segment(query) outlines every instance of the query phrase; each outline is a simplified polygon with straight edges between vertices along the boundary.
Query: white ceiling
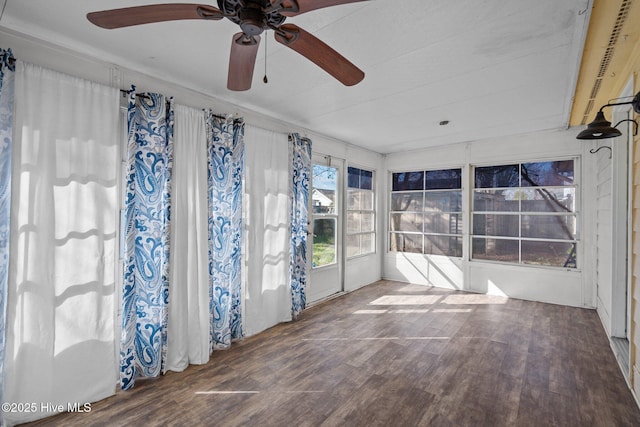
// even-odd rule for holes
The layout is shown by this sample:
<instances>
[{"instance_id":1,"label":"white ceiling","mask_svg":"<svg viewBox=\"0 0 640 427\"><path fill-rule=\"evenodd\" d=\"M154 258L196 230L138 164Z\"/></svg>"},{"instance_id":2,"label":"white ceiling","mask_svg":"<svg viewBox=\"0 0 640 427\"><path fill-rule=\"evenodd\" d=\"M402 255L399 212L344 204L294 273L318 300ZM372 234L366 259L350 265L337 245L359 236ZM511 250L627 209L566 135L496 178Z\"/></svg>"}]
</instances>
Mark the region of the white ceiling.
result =
<instances>
[{"instance_id":1,"label":"white ceiling","mask_svg":"<svg viewBox=\"0 0 640 427\"><path fill-rule=\"evenodd\" d=\"M252 88L244 93L226 90L228 60L232 35L240 30L230 21L181 21L151 24L112 30L99 29L86 20L87 12L164 2L149 0L8 0L0 22L1 27L148 74L318 133L383 153L413 150L420 148L567 127L590 11L590 0L489 0L463 1L431 0L372 0L317 10L286 20L307 30L337 50L365 72L365 79L355 86L347 88L297 53L275 42L270 31L264 35L256 64ZM268 40L267 64L269 83L263 84L265 35ZM191 3L195 0L170 0L163 3ZM441 120L450 120L449 126L439 126ZM215 0L201 2L218 7Z\"/></svg>"}]
</instances>

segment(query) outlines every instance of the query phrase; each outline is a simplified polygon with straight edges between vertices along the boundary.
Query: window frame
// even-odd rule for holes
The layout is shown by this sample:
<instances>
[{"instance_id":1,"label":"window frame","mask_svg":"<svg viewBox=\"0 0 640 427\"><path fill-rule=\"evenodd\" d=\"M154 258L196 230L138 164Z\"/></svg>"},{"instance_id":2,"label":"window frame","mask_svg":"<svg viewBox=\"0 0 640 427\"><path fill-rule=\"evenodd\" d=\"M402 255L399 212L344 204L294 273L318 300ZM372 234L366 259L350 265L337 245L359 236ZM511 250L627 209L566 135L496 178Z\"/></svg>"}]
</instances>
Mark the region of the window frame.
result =
<instances>
[{"instance_id":1,"label":"window frame","mask_svg":"<svg viewBox=\"0 0 640 427\"><path fill-rule=\"evenodd\" d=\"M582 254L581 249L581 231L582 219L580 187L581 183L580 156L558 156L544 159L495 162L483 164L470 164L470 190L468 199L469 227L469 246L468 261L473 262L491 263L499 265L569 271L581 271ZM517 164L520 170L524 164L556 162L573 161L573 185L557 185L523 186L521 171L518 175L519 181L518 186L502 187L476 187L476 169L486 167L497 167ZM498 191L507 189L518 191L528 191L536 189L548 190L573 189L573 210L568 212L554 211L541 211L523 210L522 200L518 200L518 209L511 211L506 210L482 211L476 209L476 191ZM523 243L567 243L573 246L572 250L575 266L562 266L528 262L524 262L522 247ZM536 216L561 217L572 218L574 223L573 239L566 239L543 237L530 237L523 234L522 224L523 218ZM517 261L507 261L487 259L474 257L474 239L515 241L518 246ZM517 216L518 228L518 236L475 234L475 227L476 215Z\"/></svg>"},{"instance_id":2,"label":"window frame","mask_svg":"<svg viewBox=\"0 0 640 427\"><path fill-rule=\"evenodd\" d=\"M333 166L330 161L326 162L312 158L311 167L311 176L309 200L310 205L309 210L309 220L310 226L313 231L313 238L310 239L311 246L310 259L310 268L312 271L335 267L339 265L341 248L339 238L342 227L342 208L343 198L341 194L342 182L341 184L342 165ZM329 189L334 192L332 201L333 205L325 212L316 212L316 207L313 202L313 191L318 191L322 193L322 189L313 184L318 181L315 168L317 167L321 168L328 172L331 168L335 170L335 189ZM321 243L317 241L317 221L327 220L332 222L333 226L333 257L332 261L321 265L316 265L314 258L317 254L317 245Z\"/></svg>"},{"instance_id":3,"label":"window frame","mask_svg":"<svg viewBox=\"0 0 640 427\"><path fill-rule=\"evenodd\" d=\"M465 209L465 166L453 166L441 168L411 168L395 171L389 171L389 181L387 222L388 220L386 249L387 253L411 254L446 257L458 259L464 259L465 247L465 231L466 225L465 220L466 216ZM426 227L426 218L435 213L427 211L428 194L449 193L458 192L458 202L459 210L450 209L445 211L438 211L439 215L458 215L457 228L458 233L452 233L428 231ZM460 245L456 249L460 255L451 255L428 252L426 242L427 236L450 238L458 239ZM430 188L427 179L430 172L457 171L459 176L459 188ZM421 215L421 232L412 231L392 230L392 219L394 214L407 214ZM393 209L393 194L421 194L421 210L403 211ZM393 234L420 236L421 242L421 251L417 252L396 250L392 249ZM394 174L407 174L422 173L422 189L404 189L394 191Z\"/></svg>"},{"instance_id":4,"label":"window frame","mask_svg":"<svg viewBox=\"0 0 640 427\"><path fill-rule=\"evenodd\" d=\"M345 243L344 247L346 260L350 260L377 254L377 237L376 180L377 171L371 168L354 164L348 164L345 173L346 173L345 186L346 190L345 195L346 199L345 208L345 220L346 224L345 229ZM372 231L367 231L351 232L349 228L349 217L350 213L369 214L372 216ZM350 190L355 189L362 191L370 191L372 200L371 209L351 209L350 202ZM363 171L371 173L371 189L358 188L349 186L349 169L357 169L362 172ZM350 236L362 236L370 234L372 243L372 251L363 253L362 246L360 239L360 252L353 255L349 255L349 245L348 240ZM359 228L362 229L362 219L361 219Z\"/></svg>"}]
</instances>

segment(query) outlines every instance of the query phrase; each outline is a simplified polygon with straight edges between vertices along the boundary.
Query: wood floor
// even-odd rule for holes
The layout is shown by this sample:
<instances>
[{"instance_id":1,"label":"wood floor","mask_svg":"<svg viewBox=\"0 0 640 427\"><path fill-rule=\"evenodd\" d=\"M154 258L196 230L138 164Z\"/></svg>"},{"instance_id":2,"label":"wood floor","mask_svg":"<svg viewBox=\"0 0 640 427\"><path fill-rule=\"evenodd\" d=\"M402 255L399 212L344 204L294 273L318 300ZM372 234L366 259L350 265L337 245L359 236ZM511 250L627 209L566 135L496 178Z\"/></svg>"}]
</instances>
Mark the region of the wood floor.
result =
<instances>
[{"instance_id":1,"label":"wood floor","mask_svg":"<svg viewBox=\"0 0 640 427\"><path fill-rule=\"evenodd\" d=\"M207 365L190 367L182 373L170 373L158 379L137 382L134 389L94 404L89 414L62 414L31 425L64 426L162 425L253 426L640 426L640 413L618 367L595 311L533 302L448 291L387 281L382 281L305 311L299 321L274 327L265 332L234 344L229 351L215 352Z\"/></svg>"}]
</instances>

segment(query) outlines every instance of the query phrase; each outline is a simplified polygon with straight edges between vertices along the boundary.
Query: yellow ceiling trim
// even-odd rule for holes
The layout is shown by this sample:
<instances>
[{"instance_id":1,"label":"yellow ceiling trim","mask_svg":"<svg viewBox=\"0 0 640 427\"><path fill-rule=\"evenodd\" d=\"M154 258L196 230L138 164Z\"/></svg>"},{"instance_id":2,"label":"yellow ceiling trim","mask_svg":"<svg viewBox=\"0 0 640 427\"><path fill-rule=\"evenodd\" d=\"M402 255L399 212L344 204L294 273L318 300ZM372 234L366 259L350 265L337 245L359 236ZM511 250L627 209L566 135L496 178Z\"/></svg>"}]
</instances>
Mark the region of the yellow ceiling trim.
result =
<instances>
[{"instance_id":1,"label":"yellow ceiling trim","mask_svg":"<svg viewBox=\"0 0 640 427\"><path fill-rule=\"evenodd\" d=\"M582 125L591 121L600 107L619 95L633 72L632 64L636 62L634 55L640 42L640 0L594 0L591 16L584 49L576 91L572 107L570 126Z\"/></svg>"}]
</instances>

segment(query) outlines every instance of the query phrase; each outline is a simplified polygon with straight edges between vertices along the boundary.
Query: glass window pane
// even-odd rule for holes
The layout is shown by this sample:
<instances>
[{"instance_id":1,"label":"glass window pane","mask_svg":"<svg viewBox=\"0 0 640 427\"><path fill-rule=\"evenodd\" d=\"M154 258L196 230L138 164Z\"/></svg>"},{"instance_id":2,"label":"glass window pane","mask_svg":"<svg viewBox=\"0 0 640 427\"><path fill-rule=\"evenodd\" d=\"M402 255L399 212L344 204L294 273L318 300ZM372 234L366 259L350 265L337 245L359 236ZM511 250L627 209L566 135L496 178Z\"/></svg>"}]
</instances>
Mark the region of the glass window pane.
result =
<instances>
[{"instance_id":1,"label":"glass window pane","mask_svg":"<svg viewBox=\"0 0 640 427\"><path fill-rule=\"evenodd\" d=\"M312 186L313 184L312 199L313 213L325 214L330 213L332 214L337 212L336 208L337 174L337 169L332 167L314 164L313 169Z\"/></svg>"},{"instance_id":2,"label":"glass window pane","mask_svg":"<svg viewBox=\"0 0 640 427\"><path fill-rule=\"evenodd\" d=\"M543 242L522 240L522 262L526 264L540 265L571 268L576 268L575 243L567 242Z\"/></svg>"},{"instance_id":3,"label":"glass window pane","mask_svg":"<svg viewBox=\"0 0 640 427\"><path fill-rule=\"evenodd\" d=\"M314 188L312 193L313 213L326 214L336 214L335 197L335 191L323 189L318 189Z\"/></svg>"},{"instance_id":4,"label":"glass window pane","mask_svg":"<svg viewBox=\"0 0 640 427\"><path fill-rule=\"evenodd\" d=\"M427 212L431 211L446 212L462 212L462 191L437 191L435 192L425 192L425 211Z\"/></svg>"},{"instance_id":5,"label":"glass window pane","mask_svg":"<svg viewBox=\"0 0 640 427\"><path fill-rule=\"evenodd\" d=\"M571 215L522 215L522 237L541 238L553 239L574 240L576 233L576 221L575 216Z\"/></svg>"},{"instance_id":6,"label":"glass window pane","mask_svg":"<svg viewBox=\"0 0 640 427\"><path fill-rule=\"evenodd\" d=\"M423 234L412 234L390 233L390 251L403 252L422 253L422 244Z\"/></svg>"},{"instance_id":7,"label":"glass window pane","mask_svg":"<svg viewBox=\"0 0 640 427\"><path fill-rule=\"evenodd\" d=\"M315 164L313 166L313 188L326 189L335 191L337 188L337 169L333 167Z\"/></svg>"},{"instance_id":8,"label":"glass window pane","mask_svg":"<svg viewBox=\"0 0 640 427\"><path fill-rule=\"evenodd\" d=\"M348 188L356 188L356 189L360 188L360 170L356 168L352 167L348 167L347 180Z\"/></svg>"},{"instance_id":9,"label":"glass window pane","mask_svg":"<svg viewBox=\"0 0 640 427\"><path fill-rule=\"evenodd\" d=\"M369 254L375 252L374 245L374 233L368 233L364 234L348 235L347 238L347 257L351 257L361 255Z\"/></svg>"},{"instance_id":10,"label":"glass window pane","mask_svg":"<svg viewBox=\"0 0 640 427\"><path fill-rule=\"evenodd\" d=\"M474 214L473 219L473 235L490 236L519 237L519 216L517 215L480 214Z\"/></svg>"},{"instance_id":11,"label":"glass window pane","mask_svg":"<svg viewBox=\"0 0 640 427\"><path fill-rule=\"evenodd\" d=\"M499 261L517 263L519 262L519 240L514 240L473 238L472 247L472 259Z\"/></svg>"},{"instance_id":12,"label":"glass window pane","mask_svg":"<svg viewBox=\"0 0 640 427\"><path fill-rule=\"evenodd\" d=\"M347 210L373 210L373 190L348 189L348 203Z\"/></svg>"},{"instance_id":13,"label":"glass window pane","mask_svg":"<svg viewBox=\"0 0 640 427\"><path fill-rule=\"evenodd\" d=\"M418 232L422 232L423 216L421 213L392 213L391 216L390 227L391 225L391 231L401 231Z\"/></svg>"},{"instance_id":14,"label":"glass window pane","mask_svg":"<svg viewBox=\"0 0 640 427\"><path fill-rule=\"evenodd\" d=\"M424 190L424 172L404 172L400 173L392 173L392 191L420 190Z\"/></svg>"},{"instance_id":15,"label":"glass window pane","mask_svg":"<svg viewBox=\"0 0 640 427\"><path fill-rule=\"evenodd\" d=\"M348 188L360 189L373 190L373 173L374 172L353 167L348 167Z\"/></svg>"},{"instance_id":16,"label":"glass window pane","mask_svg":"<svg viewBox=\"0 0 640 427\"><path fill-rule=\"evenodd\" d=\"M372 213L361 213L361 230L359 231L366 232L370 232L375 230L374 226L375 222L375 215Z\"/></svg>"},{"instance_id":17,"label":"glass window pane","mask_svg":"<svg viewBox=\"0 0 640 427\"><path fill-rule=\"evenodd\" d=\"M426 189L461 189L461 169L449 169L447 170L426 171Z\"/></svg>"},{"instance_id":18,"label":"glass window pane","mask_svg":"<svg viewBox=\"0 0 640 427\"><path fill-rule=\"evenodd\" d=\"M523 212L575 212L575 187L566 187L567 188L544 189L546 188L526 189L520 190L522 198L521 207Z\"/></svg>"},{"instance_id":19,"label":"glass window pane","mask_svg":"<svg viewBox=\"0 0 640 427\"><path fill-rule=\"evenodd\" d=\"M362 215L360 212L348 212L347 217L347 233L357 233L361 231Z\"/></svg>"},{"instance_id":20,"label":"glass window pane","mask_svg":"<svg viewBox=\"0 0 640 427\"><path fill-rule=\"evenodd\" d=\"M353 212L349 212L347 216L347 233L351 234L355 233L364 232L370 232L374 231L374 213Z\"/></svg>"},{"instance_id":21,"label":"glass window pane","mask_svg":"<svg viewBox=\"0 0 640 427\"><path fill-rule=\"evenodd\" d=\"M375 246L374 248L375 240L375 234L371 233L367 233L369 234L364 234L360 235L361 241L360 239L361 245L361 254L365 254L374 253L375 251Z\"/></svg>"},{"instance_id":22,"label":"glass window pane","mask_svg":"<svg viewBox=\"0 0 640 427\"><path fill-rule=\"evenodd\" d=\"M361 209L361 206L362 194L361 190L355 189L348 189L348 194L347 209L350 210L357 210Z\"/></svg>"},{"instance_id":23,"label":"glass window pane","mask_svg":"<svg viewBox=\"0 0 640 427\"><path fill-rule=\"evenodd\" d=\"M318 267L335 263L336 261L336 218L314 218L313 234L313 254L312 267Z\"/></svg>"},{"instance_id":24,"label":"glass window pane","mask_svg":"<svg viewBox=\"0 0 640 427\"><path fill-rule=\"evenodd\" d=\"M425 235L424 241L425 245L424 252L425 254L440 255L455 257L462 257L462 238L458 237Z\"/></svg>"},{"instance_id":25,"label":"glass window pane","mask_svg":"<svg viewBox=\"0 0 640 427\"><path fill-rule=\"evenodd\" d=\"M424 232L427 233L450 234L462 234L462 214L425 214L424 219Z\"/></svg>"},{"instance_id":26,"label":"glass window pane","mask_svg":"<svg viewBox=\"0 0 640 427\"><path fill-rule=\"evenodd\" d=\"M349 257L356 256L360 254L360 235L348 235L346 241L347 239L347 247L346 249L347 253L347 257Z\"/></svg>"},{"instance_id":27,"label":"glass window pane","mask_svg":"<svg viewBox=\"0 0 640 427\"><path fill-rule=\"evenodd\" d=\"M518 187L520 182L519 177L519 165L517 164L483 167L475 167L475 188L491 188L514 187Z\"/></svg>"},{"instance_id":28,"label":"glass window pane","mask_svg":"<svg viewBox=\"0 0 640 427\"><path fill-rule=\"evenodd\" d=\"M413 211L417 212L422 210L423 206L423 197L424 193L421 192L417 193L414 192L410 193L392 193L391 198L391 211Z\"/></svg>"},{"instance_id":29,"label":"glass window pane","mask_svg":"<svg viewBox=\"0 0 640 427\"><path fill-rule=\"evenodd\" d=\"M554 161L544 162L526 163L522 164L522 187L541 186L564 186L573 185L574 181L574 164L573 160L564 160L562 161Z\"/></svg>"},{"instance_id":30,"label":"glass window pane","mask_svg":"<svg viewBox=\"0 0 640 427\"><path fill-rule=\"evenodd\" d=\"M520 199L523 190L519 189L508 189L506 190L478 190L474 191L474 210L492 212L496 211L505 212L518 212Z\"/></svg>"},{"instance_id":31,"label":"glass window pane","mask_svg":"<svg viewBox=\"0 0 640 427\"><path fill-rule=\"evenodd\" d=\"M371 171L365 170L361 170L360 179L360 188L363 189L368 190L372 190L373 188L373 172Z\"/></svg>"},{"instance_id":32,"label":"glass window pane","mask_svg":"<svg viewBox=\"0 0 640 427\"><path fill-rule=\"evenodd\" d=\"M348 167L348 188L352 188L359 189L360 187L360 169L352 167Z\"/></svg>"},{"instance_id":33,"label":"glass window pane","mask_svg":"<svg viewBox=\"0 0 640 427\"><path fill-rule=\"evenodd\" d=\"M361 191L360 196L361 197L360 202L360 209L363 210L374 210L374 192L370 190L359 190Z\"/></svg>"}]
</instances>

